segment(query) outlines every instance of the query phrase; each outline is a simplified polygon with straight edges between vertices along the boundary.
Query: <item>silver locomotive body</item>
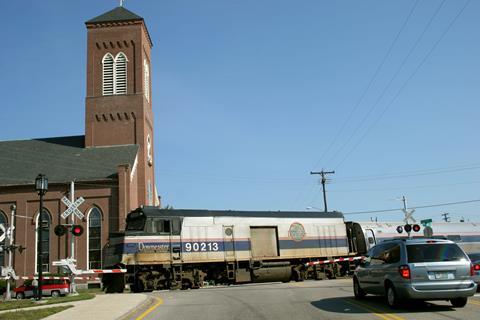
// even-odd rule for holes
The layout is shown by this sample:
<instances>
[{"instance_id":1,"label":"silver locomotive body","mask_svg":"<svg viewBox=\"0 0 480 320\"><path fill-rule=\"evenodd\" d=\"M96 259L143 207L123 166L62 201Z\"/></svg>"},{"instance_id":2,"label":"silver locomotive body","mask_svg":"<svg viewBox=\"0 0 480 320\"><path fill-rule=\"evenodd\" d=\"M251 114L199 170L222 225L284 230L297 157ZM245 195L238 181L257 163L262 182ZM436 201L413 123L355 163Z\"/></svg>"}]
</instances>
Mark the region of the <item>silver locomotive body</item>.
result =
<instances>
[{"instance_id":1,"label":"silver locomotive body","mask_svg":"<svg viewBox=\"0 0 480 320\"><path fill-rule=\"evenodd\" d=\"M134 291L141 291L166 288L194 288L206 283L229 283L302 280L310 276L317 278L338 276L353 270L354 266L348 258L365 252L367 248L363 231L359 225L351 222L345 223L343 216L340 212L270 212L191 210L160 209L155 207L142 207L131 212L127 218L126 233L111 237L105 260L106 265L127 267L126 281ZM104 285L112 287L110 291L119 291L123 284L113 280L115 276L104 279ZM306 266L308 262L323 259L334 260L339 257L342 261L318 265Z\"/></svg>"}]
</instances>

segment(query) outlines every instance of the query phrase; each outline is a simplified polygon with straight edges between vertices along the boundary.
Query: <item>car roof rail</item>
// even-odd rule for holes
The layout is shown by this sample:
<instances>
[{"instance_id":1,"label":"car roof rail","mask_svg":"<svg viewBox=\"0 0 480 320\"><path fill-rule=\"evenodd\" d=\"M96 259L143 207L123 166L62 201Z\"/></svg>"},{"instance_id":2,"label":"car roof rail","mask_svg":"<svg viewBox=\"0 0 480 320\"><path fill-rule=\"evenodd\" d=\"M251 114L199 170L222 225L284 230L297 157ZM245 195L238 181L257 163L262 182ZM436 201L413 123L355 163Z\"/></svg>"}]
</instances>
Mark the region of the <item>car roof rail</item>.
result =
<instances>
[{"instance_id":1,"label":"car roof rail","mask_svg":"<svg viewBox=\"0 0 480 320\"><path fill-rule=\"evenodd\" d=\"M409 239L405 237L395 237L393 238L387 239L382 241L382 242L393 241L399 241L397 240L405 241Z\"/></svg>"}]
</instances>

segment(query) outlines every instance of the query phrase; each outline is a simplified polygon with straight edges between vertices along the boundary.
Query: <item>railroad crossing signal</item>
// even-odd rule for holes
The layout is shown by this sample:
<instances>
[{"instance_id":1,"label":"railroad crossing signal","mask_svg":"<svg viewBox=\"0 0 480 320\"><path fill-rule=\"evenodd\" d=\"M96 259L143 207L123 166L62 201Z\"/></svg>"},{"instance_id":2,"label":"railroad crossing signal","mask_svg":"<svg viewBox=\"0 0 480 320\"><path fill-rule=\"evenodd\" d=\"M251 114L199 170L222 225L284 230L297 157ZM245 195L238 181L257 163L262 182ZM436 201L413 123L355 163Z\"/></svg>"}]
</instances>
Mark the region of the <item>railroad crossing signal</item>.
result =
<instances>
[{"instance_id":1,"label":"railroad crossing signal","mask_svg":"<svg viewBox=\"0 0 480 320\"><path fill-rule=\"evenodd\" d=\"M0 238L0 242L3 242L5 240L6 234L6 230L4 224L0 224L0 232L1 230Z\"/></svg>"},{"instance_id":2,"label":"railroad crossing signal","mask_svg":"<svg viewBox=\"0 0 480 320\"><path fill-rule=\"evenodd\" d=\"M79 219L83 219L84 216L83 213L77 208L85 201L83 197L79 197L76 201L72 203L67 197L63 197L61 200L67 207L67 209L62 213L61 217L65 219L66 218L72 213L74 213Z\"/></svg>"},{"instance_id":3,"label":"railroad crossing signal","mask_svg":"<svg viewBox=\"0 0 480 320\"><path fill-rule=\"evenodd\" d=\"M0 242L3 242L6 238L10 239L12 237L14 228L13 226L6 228L4 224L0 224Z\"/></svg>"},{"instance_id":4,"label":"railroad crossing signal","mask_svg":"<svg viewBox=\"0 0 480 320\"><path fill-rule=\"evenodd\" d=\"M397 226L396 230L398 233L402 233L404 231L408 233L409 235L412 230L415 232L419 232L421 228L418 224L410 225L412 224L406 224L403 226Z\"/></svg>"},{"instance_id":5,"label":"railroad crossing signal","mask_svg":"<svg viewBox=\"0 0 480 320\"><path fill-rule=\"evenodd\" d=\"M61 225L57 225L54 229L54 233L58 236L62 236L66 234L67 230L67 228L65 226Z\"/></svg>"},{"instance_id":6,"label":"railroad crossing signal","mask_svg":"<svg viewBox=\"0 0 480 320\"><path fill-rule=\"evenodd\" d=\"M83 233L84 228L80 225L57 225L54 229L54 233L58 236L60 237L66 234L70 228L71 233L75 236L81 236Z\"/></svg>"},{"instance_id":7,"label":"railroad crossing signal","mask_svg":"<svg viewBox=\"0 0 480 320\"><path fill-rule=\"evenodd\" d=\"M405 216L404 220L406 224L408 224L408 220L412 220L415 224L416 222L417 221L413 218L413 214L415 211L415 209L412 209L408 211L409 210L403 209L402 211L404 212Z\"/></svg>"},{"instance_id":8,"label":"railroad crossing signal","mask_svg":"<svg viewBox=\"0 0 480 320\"><path fill-rule=\"evenodd\" d=\"M81 236L83 233L83 227L80 225L73 225L72 228L71 233L75 236Z\"/></svg>"}]
</instances>

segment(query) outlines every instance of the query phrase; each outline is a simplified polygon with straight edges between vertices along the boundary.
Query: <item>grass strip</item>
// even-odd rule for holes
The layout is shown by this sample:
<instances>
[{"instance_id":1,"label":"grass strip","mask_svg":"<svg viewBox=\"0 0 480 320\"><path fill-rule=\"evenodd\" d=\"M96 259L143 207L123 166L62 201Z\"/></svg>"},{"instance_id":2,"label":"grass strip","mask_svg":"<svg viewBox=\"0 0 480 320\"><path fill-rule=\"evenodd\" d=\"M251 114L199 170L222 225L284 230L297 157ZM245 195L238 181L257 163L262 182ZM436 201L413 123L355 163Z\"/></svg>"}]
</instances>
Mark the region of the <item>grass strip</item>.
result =
<instances>
[{"instance_id":1,"label":"grass strip","mask_svg":"<svg viewBox=\"0 0 480 320\"><path fill-rule=\"evenodd\" d=\"M3 320L35 320L42 319L49 316L67 309L73 307L71 304L66 306L61 306L31 310L17 311L4 313L0 314L0 318Z\"/></svg>"},{"instance_id":2,"label":"grass strip","mask_svg":"<svg viewBox=\"0 0 480 320\"><path fill-rule=\"evenodd\" d=\"M41 303L31 300L16 300L0 302L0 311L7 310L18 309L32 307L62 303L69 302L85 300L91 299L95 297L95 294L86 292L75 295L69 295L64 297L52 298L43 298Z\"/></svg>"}]
</instances>

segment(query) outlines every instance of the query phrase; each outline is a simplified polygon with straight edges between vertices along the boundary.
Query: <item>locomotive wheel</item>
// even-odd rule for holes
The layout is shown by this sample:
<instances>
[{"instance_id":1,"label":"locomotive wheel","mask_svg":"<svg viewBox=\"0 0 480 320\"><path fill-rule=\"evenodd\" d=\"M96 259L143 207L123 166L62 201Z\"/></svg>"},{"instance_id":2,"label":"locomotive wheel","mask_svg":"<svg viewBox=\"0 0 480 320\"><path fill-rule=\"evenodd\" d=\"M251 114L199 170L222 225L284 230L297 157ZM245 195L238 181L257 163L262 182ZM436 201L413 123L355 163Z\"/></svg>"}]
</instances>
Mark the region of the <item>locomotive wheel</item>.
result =
<instances>
[{"instance_id":1,"label":"locomotive wheel","mask_svg":"<svg viewBox=\"0 0 480 320\"><path fill-rule=\"evenodd\" d=\"M192 283L188 280L184 279L183 281L182 279L182 288L180 289L184 290L187 290L192 288Z\"/></svg>"}]
</instances>

